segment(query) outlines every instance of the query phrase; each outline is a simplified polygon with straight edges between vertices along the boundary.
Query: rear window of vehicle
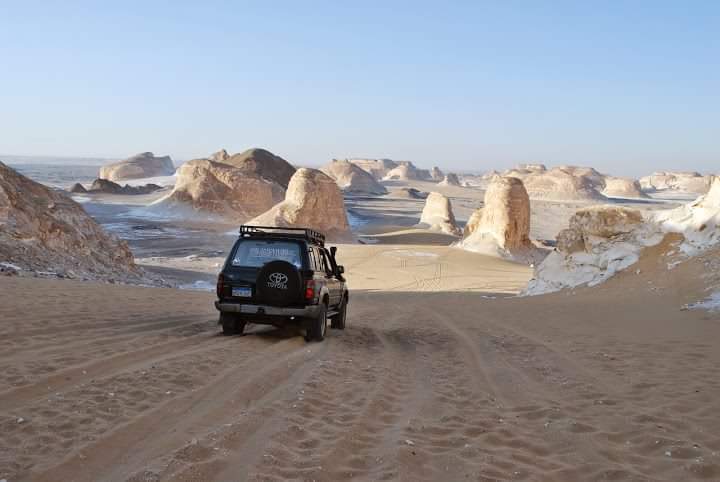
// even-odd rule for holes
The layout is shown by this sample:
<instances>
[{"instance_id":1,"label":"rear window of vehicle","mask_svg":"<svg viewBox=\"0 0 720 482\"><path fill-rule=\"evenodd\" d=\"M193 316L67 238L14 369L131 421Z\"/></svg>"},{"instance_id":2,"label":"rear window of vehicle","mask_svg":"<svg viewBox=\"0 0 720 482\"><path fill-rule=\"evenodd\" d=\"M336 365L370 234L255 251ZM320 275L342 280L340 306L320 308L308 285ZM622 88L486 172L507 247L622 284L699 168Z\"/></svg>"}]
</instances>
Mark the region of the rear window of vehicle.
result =
<instances>
[{"instance_id":1,"label":"rear window of vehicle","mask_svg":"<svg viewBox=\"0 0 720 482\"><path fill-rule=\"evenodd\" d=\"M260 267L271 261L280 260L288 262L292 264L298 268L302 267L301 247L298 243L286 241L258 240L244 240L239 243L234 255L231 263L233 266L254 267Z\"/></svg>"}]
</instances>

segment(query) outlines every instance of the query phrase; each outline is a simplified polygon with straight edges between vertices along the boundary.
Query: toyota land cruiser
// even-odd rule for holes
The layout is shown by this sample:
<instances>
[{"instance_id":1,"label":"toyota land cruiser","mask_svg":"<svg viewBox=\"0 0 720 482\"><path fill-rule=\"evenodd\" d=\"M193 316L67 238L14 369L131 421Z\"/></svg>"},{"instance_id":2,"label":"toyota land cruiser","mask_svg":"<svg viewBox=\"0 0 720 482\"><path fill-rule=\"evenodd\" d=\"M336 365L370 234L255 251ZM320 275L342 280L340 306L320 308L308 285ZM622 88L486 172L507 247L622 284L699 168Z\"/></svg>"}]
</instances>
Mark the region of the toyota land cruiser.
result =
<instances>
[{"instance_id":1,"label":"toyota land cruiser","mask_svg":"<svg viewBox=\"0 0 720 482\"><path fill-rule=\"evenodd\" d=\"M311 229L252 226L241 226L239 235L218 277L216 307L220 312L219 322L225 335L242 334L247 323L269 324L279 326L296 323L305 330L305 340L310 341L322 341L326 334L328 318L332 328L344 329L349 295L343 275L344 267L336 263L336 247L326 248L324 235Z\"/></svg>"}]
</instances>

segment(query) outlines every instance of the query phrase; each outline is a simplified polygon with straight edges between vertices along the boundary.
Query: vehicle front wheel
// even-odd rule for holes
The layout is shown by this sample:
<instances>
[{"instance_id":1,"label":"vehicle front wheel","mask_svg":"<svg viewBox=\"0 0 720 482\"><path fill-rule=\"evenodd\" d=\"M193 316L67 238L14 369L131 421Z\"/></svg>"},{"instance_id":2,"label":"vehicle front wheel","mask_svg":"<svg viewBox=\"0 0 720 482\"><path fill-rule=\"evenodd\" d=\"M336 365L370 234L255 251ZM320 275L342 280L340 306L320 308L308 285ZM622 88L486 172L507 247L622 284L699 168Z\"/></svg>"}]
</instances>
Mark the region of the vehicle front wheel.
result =
<instances>
[{"instance_id":1,"label":"vehicle front wheel","mask_svg":"<svg viewBox=\"0 0 720 482\"><path fill-rule=\"evenodd\" d=\"M318 314L315 318L308 320L308 324L305 337L305 341L323 341L327 330L327 306L325 303L321 303L319 307Z\"/></svg>"},{"instance_id":2,"label":"vehicle front wheel","mask_svg":"<svg viewBox=\"0 0 720 482\"><path fill-rule=\"evenodd\" d=\"M232 313L220 313L220 318L219 322L222 327L222 331L223 335L228 336L238 334L242 334L244 330L246 322L237 315Z\"/></svg>"},{"instance_id":3,"label":"vehicle front wheel","mask_svg":"<svg viewBox=\"0 0 720 482\"><path fill-rule=\"evenodd\" d=\"M347 299L348 298L344 297L338 309L338 313L331 318L331 328L341 330L345 329L346 323L347 303Z\"/></svg>"}]
</instances>

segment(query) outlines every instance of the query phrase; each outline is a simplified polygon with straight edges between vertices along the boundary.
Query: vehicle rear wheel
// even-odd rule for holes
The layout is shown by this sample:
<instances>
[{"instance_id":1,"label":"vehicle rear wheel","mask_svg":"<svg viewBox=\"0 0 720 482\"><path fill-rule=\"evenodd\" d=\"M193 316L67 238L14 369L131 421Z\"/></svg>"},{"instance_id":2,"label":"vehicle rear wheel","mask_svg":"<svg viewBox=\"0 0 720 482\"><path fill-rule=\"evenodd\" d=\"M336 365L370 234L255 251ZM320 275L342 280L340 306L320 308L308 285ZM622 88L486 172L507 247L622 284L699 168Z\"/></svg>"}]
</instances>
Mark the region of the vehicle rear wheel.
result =
<instances>
[{"instance_id":1,"label":"vehicle rear wheel","mask_svg":"<svg viewBox=\"0 0 720 482\"><path fill-rule=\"evenodd\" d=\"M325 303L321 303L319 309L318 315L314 318L309 320L305 338L306 341L323 341L327 330L327 306Z\"/></svg>"},{"instance_id":2,"label":"vehicle rear wheel","mask_svg":"<svg viewBox=\"0 0 720 482\"><path fill-rule=\"evenodd\" d=\"M343 299L338 309L338 313L331 318L331 328L343 330L345 327L346 322L347 304L347 298L343 296Z\"/></svg>"},{"instance_id":3,"label":"vehicle rear wheel","mask_svg":"<svg viewBox=\"0 0 720 482\"><path fill-rule=\"evenodd\" d=\"M221 313L219 322L222 327L222 331L223 335L228 336L239 334L243 334L246 322L237 315L232 313Z\"/></svg>"}]
</instances>

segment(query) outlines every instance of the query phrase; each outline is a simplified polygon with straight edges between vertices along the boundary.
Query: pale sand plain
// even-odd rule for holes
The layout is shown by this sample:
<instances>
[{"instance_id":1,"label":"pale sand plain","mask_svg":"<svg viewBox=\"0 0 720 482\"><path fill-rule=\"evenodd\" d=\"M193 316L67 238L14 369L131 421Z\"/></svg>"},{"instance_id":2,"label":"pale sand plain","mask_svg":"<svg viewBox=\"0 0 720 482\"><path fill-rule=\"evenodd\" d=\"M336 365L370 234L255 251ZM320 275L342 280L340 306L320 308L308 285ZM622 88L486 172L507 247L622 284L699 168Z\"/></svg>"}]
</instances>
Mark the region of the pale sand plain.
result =
<instances>
[{"instance_id":1,"label":"pale sand plain","mask_svg":"<svg viewBox=\"0 0 720 482\"><path fill-rule=\"evenodd\" d=\"M720 316L716 313L682 308L707 296L708 266L717 266L717 250L668 269L670 241L646 251L638 264L603 285L536 297L515 297L531 276L530 267L451 248L449 237L412 228L413 211L397 204L397 216L383 226L369 210L359 237L374 244L339 246L351 290L347 330L331 331L325 342L308 344L294 331L255 326L243 337L221 337L211 292L123 286L40 279L1 277L0 287L0 479L48 481L437 480L583 481L588 480L720 480L720 378ZM140 261L147 267L183 280L212 279L232 239L209 235L200 256L186 256L190 248L173 244Z\"/></svg>"}]
</instances>

